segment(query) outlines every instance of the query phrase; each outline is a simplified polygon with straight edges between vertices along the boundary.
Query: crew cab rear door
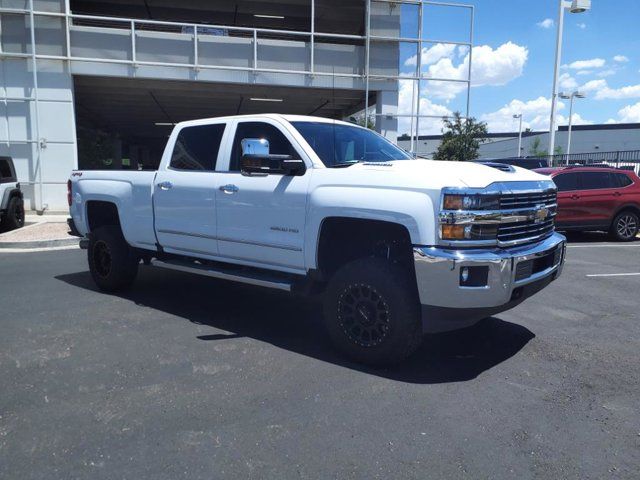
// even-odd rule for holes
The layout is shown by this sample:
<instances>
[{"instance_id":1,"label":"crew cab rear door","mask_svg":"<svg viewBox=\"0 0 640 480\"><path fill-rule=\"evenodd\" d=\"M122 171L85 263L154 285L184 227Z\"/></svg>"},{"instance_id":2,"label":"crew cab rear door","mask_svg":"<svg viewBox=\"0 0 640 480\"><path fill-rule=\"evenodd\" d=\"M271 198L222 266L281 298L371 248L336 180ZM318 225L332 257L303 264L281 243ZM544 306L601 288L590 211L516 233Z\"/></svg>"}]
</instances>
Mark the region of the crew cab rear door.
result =
<instances>
[{"instance_id":1,"label":"crew cab rear door","mask_svg":"<svg viewBox=\"0 0 640 480\"><path fill-rule=\"evenodd\" d=\"M227 143L226 164L220 170L219 188L216 192L216 200L219 255L223 257L246 263L284 270L304 270L303 245L308 185L311 172L309 158L293 137L279 122L262 117L253 121L248 120L235 121L232 127L234 131L233 140ZM308 167L301 176L288 176L283 174L255 175L245 175L240 172L240 162L242 154L242 139L264 139L268 141L271 154L283 154L302 159Z\"/></svg>"},{"instance_id":2,"label":"crew cab rear door","mask_svg":"<svg viewBox=\"0 0 640 480\"><path fill-rule=\"evenodd\" d=\"M216 217L216 166L221 149L220 149L227 126L225 122L185 126L172 134L175 141L170 161L163 161L164 167L159 170L156 176L153 192L154 211L156 235L159 243L166 251L186 255L216 255L218 251Z\"/></svg>"}]
</instances>

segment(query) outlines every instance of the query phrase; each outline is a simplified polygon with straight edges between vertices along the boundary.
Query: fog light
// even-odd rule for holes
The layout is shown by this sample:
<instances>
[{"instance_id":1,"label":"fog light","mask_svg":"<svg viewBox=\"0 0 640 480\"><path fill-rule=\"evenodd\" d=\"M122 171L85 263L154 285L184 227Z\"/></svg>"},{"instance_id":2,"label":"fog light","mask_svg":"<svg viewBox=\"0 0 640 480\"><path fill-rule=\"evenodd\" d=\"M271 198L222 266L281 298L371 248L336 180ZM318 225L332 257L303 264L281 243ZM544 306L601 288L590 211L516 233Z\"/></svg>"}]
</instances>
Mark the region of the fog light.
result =
<instances>
[{"instance_id":1,"label":"fog light","mask_svg":"<svg viewBox=\"0 0 640 480\"><path fill-rule=\"evenodd\" d=\"M469 268L467 267L463 267L461 270L460 276L462 283L466 283L468 281L469 275Z\"/></svg>"},{"instance_id":2,"label":"fog light","mask_svg":"<svg viewBox=\"0 0 640 480\"><path fill-rule=\"evenodd\" d=\"M460 267L460 276L459 285L465 287L486 287L488 284L488 280L489 266L472 266L470 267Z\"/></svg>"}]
</instances>

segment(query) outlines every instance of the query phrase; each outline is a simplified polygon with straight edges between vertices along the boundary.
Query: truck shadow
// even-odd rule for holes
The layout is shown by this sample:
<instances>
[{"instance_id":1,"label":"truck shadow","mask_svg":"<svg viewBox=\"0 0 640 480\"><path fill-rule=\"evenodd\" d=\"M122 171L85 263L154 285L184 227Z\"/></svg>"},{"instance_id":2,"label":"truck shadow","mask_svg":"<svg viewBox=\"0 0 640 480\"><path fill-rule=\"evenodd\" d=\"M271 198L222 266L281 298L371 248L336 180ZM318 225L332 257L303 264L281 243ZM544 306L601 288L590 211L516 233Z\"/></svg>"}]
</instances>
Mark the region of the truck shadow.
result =
<instances>
[{"instance_id":1,"label":"truck shadow","mask_svg":"<svg viewBox=\"0 0 640 480\"><path fill-rule=\"evenodd\" d=\"M535 335L525 327L492 317L484 320L472 327L452 332L427 335L420 349L402 364L387 369L374 369L349 361L334 350L322 324L320 304L316 301L259 288L240 285L173 271L141 267L138 280L131 290L119 296L136 304L185 319L195 324L206 325L222 331L196 337L200 341L230 341L242 337L253 338L293 352L370 374L408 383L429 384L467 381L518 353ZM100 294L88 272L79 272L55 277L68 284Z\"/></svg>"}]
</instances>

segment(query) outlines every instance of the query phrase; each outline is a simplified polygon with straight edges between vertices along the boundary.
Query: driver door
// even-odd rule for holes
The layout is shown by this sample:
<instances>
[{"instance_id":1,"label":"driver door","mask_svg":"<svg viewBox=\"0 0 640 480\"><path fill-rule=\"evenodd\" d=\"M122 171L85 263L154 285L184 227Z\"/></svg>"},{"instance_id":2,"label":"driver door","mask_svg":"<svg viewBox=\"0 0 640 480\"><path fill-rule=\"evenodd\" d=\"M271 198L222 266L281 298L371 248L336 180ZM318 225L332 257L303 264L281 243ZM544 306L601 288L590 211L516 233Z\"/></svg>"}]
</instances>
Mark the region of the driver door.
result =
<instances>
[{"instance_id":1,"label":"driver door","mask_svg":"<svg viewBox=\"0 0 640 480\"><path fill-rule=\"evenodd\" d=\"M246 263L259 264L287 271L305 269L303 250L308 186L311 173L310 160L286 129L274 120L261 118L260 121L243 121L235 123L235 130L226 168L219 170L220 178L216 195L218 246L220 256ZM258 139L268 146L270 154L288 155L304 161L307 167L303 175L295 176L274 173L247 175L240 172L240 162L242 155L242 142L246 139Z\"/></svg>"}]
</instances>

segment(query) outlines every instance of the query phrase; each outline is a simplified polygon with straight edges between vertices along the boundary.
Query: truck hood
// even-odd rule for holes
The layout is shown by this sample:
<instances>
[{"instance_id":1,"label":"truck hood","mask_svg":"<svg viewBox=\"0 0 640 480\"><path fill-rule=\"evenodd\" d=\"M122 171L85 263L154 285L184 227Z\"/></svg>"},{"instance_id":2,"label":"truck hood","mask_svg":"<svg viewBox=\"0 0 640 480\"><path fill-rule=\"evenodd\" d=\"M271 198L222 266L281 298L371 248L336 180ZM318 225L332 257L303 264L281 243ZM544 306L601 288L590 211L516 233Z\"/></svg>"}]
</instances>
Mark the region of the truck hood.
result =
<instances>
[{"instance_id":1,"label":"truck hood","mask_svg":"<svg viewBox=\"0 0 640 480\"><path fill-rule=\"evenodd\" d=\"M352 171L357 170L372 172L385 172L391 182L394 177L402 181L403 187L424 187L426 183L441 187L459 187L482 188L496 182L531 181L549 180L548 178L535 172L518 167L513 167L515 171L502 171L496 168L473 162L418 160L401 160L382 163L359 163L347 169Z\"/></svg>"}]
</instances>

